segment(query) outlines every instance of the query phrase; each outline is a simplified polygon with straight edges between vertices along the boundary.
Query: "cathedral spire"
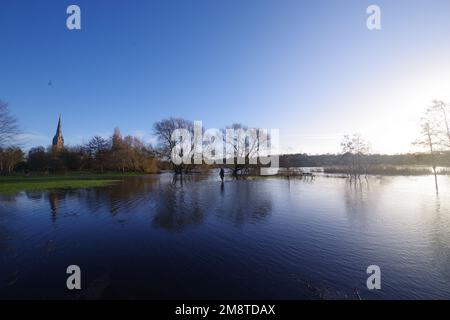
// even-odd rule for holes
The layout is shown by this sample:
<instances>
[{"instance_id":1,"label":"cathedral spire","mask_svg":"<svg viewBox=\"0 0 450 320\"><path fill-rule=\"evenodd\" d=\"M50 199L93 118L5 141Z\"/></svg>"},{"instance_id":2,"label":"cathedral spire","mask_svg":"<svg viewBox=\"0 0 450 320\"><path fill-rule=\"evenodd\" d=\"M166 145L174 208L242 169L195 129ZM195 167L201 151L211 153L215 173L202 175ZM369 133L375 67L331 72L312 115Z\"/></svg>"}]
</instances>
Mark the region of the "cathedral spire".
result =
<instances>
[{"instance_id":1,"label":"cathedral spire","mask_svg":"<svg viewBox=\"0 0 450 320\"><path fill-rule=\"evenodd\" d=\"M61 132L61 114L59 114L59 118L57 128L57 134L60 134Z\"/></svg>"},{"instance_id":2,"label":"cathedral spire","mask_svg":"<svg viewBox=\"0 0 450 320\"><path fill-rule=\"evenodd\" d=\"M56 133L53 139L52 143L52 147L54 151L61 151L64 147L64 141L62 133L61 116L60 114L59 117Z\"/></svg>"}]
</instances>

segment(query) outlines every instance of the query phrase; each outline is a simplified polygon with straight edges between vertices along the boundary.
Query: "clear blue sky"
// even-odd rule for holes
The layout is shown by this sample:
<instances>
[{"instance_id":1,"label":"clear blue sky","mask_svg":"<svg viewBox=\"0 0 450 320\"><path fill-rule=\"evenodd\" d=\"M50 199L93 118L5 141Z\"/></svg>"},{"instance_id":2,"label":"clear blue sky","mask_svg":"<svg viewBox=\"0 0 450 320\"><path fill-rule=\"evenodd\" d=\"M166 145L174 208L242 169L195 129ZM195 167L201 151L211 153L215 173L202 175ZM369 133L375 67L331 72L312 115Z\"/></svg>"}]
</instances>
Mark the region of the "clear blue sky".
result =
<instances>
[{"instance_id":1,"label":"clear blue sky","mask_svg":"<svg viewBox=\"0 0 450 320\"><path fill-rule=\"evenodd\" d=\"M70 144L85 142L93 135L109 135L116 125L126 134L138 134L150 142L153 121L172 116L202 121L207 128L224 126L236 122L259 127L280 129L281 144L283 151L316 153L337 151L343 133L360 132L372 141L374 151L391 153L409 151L416 132L421 111L433 99L450 99L450 0L426 0L419 1L311 0L210 0L112 1L100 0L46 1L1 0L0 5L0 99L9 102L12 111L20 120L27 146L49 145L56 128L58 114L62 113L64 138ZM369 31L366 27L366 7L371 4L380 5L382 12L382 31ZM66 27L66 7L71 4L80 5L82 13L82 31L69 31Z\"/></svg>"}]
</instances>

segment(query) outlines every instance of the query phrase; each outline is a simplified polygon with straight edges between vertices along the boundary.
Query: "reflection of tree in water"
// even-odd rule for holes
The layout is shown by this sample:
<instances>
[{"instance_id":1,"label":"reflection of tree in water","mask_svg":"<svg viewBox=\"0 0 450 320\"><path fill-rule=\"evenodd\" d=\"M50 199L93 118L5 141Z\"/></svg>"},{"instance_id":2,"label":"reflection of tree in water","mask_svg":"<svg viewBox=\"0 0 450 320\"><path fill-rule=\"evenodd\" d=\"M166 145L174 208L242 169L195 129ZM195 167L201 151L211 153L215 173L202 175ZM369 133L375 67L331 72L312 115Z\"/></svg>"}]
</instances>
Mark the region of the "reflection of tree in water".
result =
<instances>
[{"instance_id":1,"label":"reflection of tree in water","mask_svg":"<svg viewBox=\"0 0 450 320\"><path fill-rule=\"evenodd\" d=\"M16 201L17 195L13 194L0 194L0 202L5 203L15 203ZM0 208L1 210L1 206Z\"/></svg>"},{"instance_id":2,"label":"reflection of tree in water","mask_svg":"<svg viewBox=\"0 0 450 320\"><path fill-rule=\"evenodd\" d=\"M83 212L94 213L106 207L114 217L119 211L132 212L135 207L143 201L146 200L153 191L156 179L153 177L137 177L135 178L128 178L115 185L107 187L90 188L82 189L69 189L45 192L41 191L35 192L27 192L26 195L31 200L40 200L45 196L50 205L51 218L53 222L56 222L62 203L71 199L78 199L83 207Z\"/></svg>"},{"instance_id":3,"label":"reflection of tree in water","mask_svg":"<svg viewBox=\"0 0 450 320\"><path fill-rule=\"evenodd\" d=\"M181 231L189 226L198 225L202 223L204 219L205 214L204 212L210 208L202 206L205 204L201 201L201 191L198 184L199 182L191 182L193 180L184 178L183 180L175 178L174 179L171 184L159 185L156 200L156 213L153 219L153 226L163 228L169 231Z\"/></svg>"},{"instance_id":4,"label":"reflection of tree in water","mask_svg":"<svg viewBox=\"0 0 450 320\"><path fill-rule=\"evenodd\" d=\"M12 205L16 202L16 195L9 195L5 194L0 196L0 252L3 252L9 249L11 245L10 242L12 239L11 231L9 227L11 220L14 219L15 212L7 206Z\"/></svg>"},{"instance_id":5,"label":"reflection of tree in water","mask_svg":"<svg viewBox=\"0 0 450 320\"><path fill-rule=\"evenodd\" d=\"M260 184L258 182L245 180L235 180L224 183L213 181L204 181L194 178L188 182L184 180L183 185L178 181L158 187L156 214L153 220L153 226L163 228L169 231L182 231L187 227L201 224L209 213L217 216L226 218L236 224L253 223L264 220L271 212L272 208L272 204L270 198L259 188Z\"/></svg>"},{"instance_id":6,"label":"reflection of tree in water","mask_svg":"<svg viewBox=\"0 0 450 320\"><path fill-rule=\"evenodd\" d=\"M76 190L66 189L68 190L49 191L46 193L46 197L50 205L51 219L54 224L59 216L62 204L70 199L75 198L79 198L83 197L83 190Z\"/></svg>"},{"instance_id":7,"label":"reflection of tree in water","mask_svg":"<svg viewBox=\"0 0 450 320\"><path fill-rule=\"evenodd\" d=\"M43 191L27 191L25 192L28 199L33 200L35 201L40 200L44 197L45 192Z\"/></svg>"},{"instance_id":8,"label":"reflection of tree in water","mask_svg":"<svg viewBox=\"0 0 450 320\"><path fill-rule=\"evenodd\" d=\"M429 244L432 254L432 258L430 264L436 267L436 271L440 273L440 277L443 281L448 283L450 280L450 268L447 267L450 265L450 221L449 214L450 210L449 207L450 203L440 199L438 194L436 194L434 205L430 206L428 202L422 205L422 212L426 213L430 216L420 218L426 219L427 229L429 232L430 243Z\"/></svg>"},{"instance_id":9,"label":"reflection of tree in water","mask_svg":"<svg viewBox=\"0 0 450 320\"><path fill-rule=\"evenodd\" d=\"M0 225L0 252L8 249L9 247L9 242L12 238L9 234L8 230L7 230L5 225L1 224ZM1 220L1 216L0 218Z\"/></svg>"},{"instance_id":10,"label":"reflection of tree in water","mask_svg":"<svg viewBox=\"0 0 450 320\"><path fill-rule=\"evenodd\" d=\"M350 219L351 222L358 222L364 225L367 221L367 215L374 211L377 206L378 200L383 189L383 185L389 183L389 180L375 178L373 179L362 179L344 180L345 185L344 189L344 202L347 215Z\"/></svg>"},{"instance_id":11,"label":"reflection of tree in water","mask_svg":"<svg viewBox=\"0 0 450 320\"><path fill-rule=\"evenodd\" d=\"M51 214L51 219L53 223L55 223L57 218L60 200L63 200L65 197L64 193L60 193L53 191L52 191L48 193L48 199L50 204Z\"/></svg>"},{"instance_id":12,"label":"reflection of tree in water","mask_svg":"<svg viewBox=\"0 0 450 320\"><path fill-rule=\"evenodd\" d=\"M434 282L427 288L423 288L424 292L433 286L438 286L433 289L437 298L446 293L439 290L441 289L439 282L450 283L450 277L450 235L450 201L444 197L440 197L434 192L424 192L409 200L399 199L399 194L391 194L392 188L384 188L398 179L407 179L403 177L370 179L368 184L364 183L358 184L348 184L344 189L345 205L347 214L351 222L356 222L360 224L366 224L375 214L379 215L384 213L376 209L395 210L410 210L407 215L399 215L399 220L393 220L399 227L399 238L405 234L413 238L412 244L401 249L405 251L405 255L411 255L411 260L423 254L428 258L420 270L426 270L436 274L430 281ZM386 198L389 205L401 204L399 208L387 206L385 202L381 203L380 199ZM412 180L411 183L416 184L421 182ZM419 246L421 251L417 251L416 246ZM397 212L393 211L394 219ZM412 205L405 207L408 203ZM412 247L410 252L408 247Z\"/></svg>"},{"instance_id":13,"label":"reflection of tree in water","mask_svg":"<svg viewBox=\"0 0 450 320\"><path fill-rule=\"evenodd\" d=\"M66 206L64 210L73 208L77 212L93 214L97 212L102 213L106 207L113 217L120 213L132 213L155 212L152 222L153 226L163 228L169 231L180 231L187 227L201 224L208 214L226 218L236 224L253 223L263 220L271 213L272 205L269 191L262 182L245 180L239 181L228 181L223 184L204 176L196 175L184 175L182 184L179 178L174 180L172 175L163 175L128 178L113 186L72 190L62 190L46 192L26 192L28 199L37 201L44 199L48 201L52 221L56 222L60 213L63 203L73 200L78 207Z\"/></svg>"},{"instance_id":14,"label":"reflection of tree in water","mask_svg":"<svg viewBox=\"0 0 450 320\"><path fill-rule=\"evenodd\" d=\"M225 190L224 194L225 198L222 203L223 207L218 210L219 214L225 217L236 224L250 223L254 223L262 221L272 212L272 202L269 195L261 190L263 186L264 181L235 181L225 184Z\"/></svg>"},{"instance_id":15,"label":"reflection of tree in water","mask_svg":"<svg viewBox=\"0 0 450 320\"><path fill-rule=\"evenodd\" d=\"M52 222L56 222L58 213L58 210L60 206L60 202L66 198L66 197L71 194L75 191L65 190L58 191L26 191L25 194L28 199L34 201L40 201L45 197L48 201L50 206L50 210L51 218ZM14 195L15 199L18 195Z\"/></svg>"},{"instance_id":16,"label":"reflection of tree in water","mask_svg":"<svg viewBox=\"0 0 450 320\"><path fill-rule=\"evenodd\" d=\"M127 178L119 183L109 187L103 188L94 188L85 190L83 198L90 209L91 212L95 212L102 207L107 206L112 216L114 216L119 212L123 211L127 212L131 212L141 203L148 200L157 185L158 177L146 176L144 177Z\"/></svg>"},{"instance_id":17,"label":"reflection of tree in water","mask_svg":"<svg viewBox=\"0 0 450 320\"><path fill-rule=\"evenodd\" d=\"M16 203L20 203L21 199L20 198L24 196L19 191L18 193L8 194L1 194L0 197L0 252L5 251L11 248L11 243L10 243L13 238L9 226L13 225L14 219L16 215L16 210L12 209ZM44 192L25 192L25 196L30 199L34 200L38 200L42 198Z\"/></svg>"}]
</instances>

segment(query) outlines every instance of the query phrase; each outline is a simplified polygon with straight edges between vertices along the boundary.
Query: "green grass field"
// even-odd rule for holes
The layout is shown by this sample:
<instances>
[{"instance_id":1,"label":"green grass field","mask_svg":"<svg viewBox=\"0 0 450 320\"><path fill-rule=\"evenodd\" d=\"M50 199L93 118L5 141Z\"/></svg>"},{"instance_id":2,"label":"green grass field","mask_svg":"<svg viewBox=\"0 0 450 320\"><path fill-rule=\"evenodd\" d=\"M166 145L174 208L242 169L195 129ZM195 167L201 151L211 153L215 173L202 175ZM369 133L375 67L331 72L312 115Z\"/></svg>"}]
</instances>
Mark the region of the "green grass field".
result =
<instances>
[{"instance_id":1,"label":"green grass field","mask_svg":"<svg viewBox=\"0 0 450 320\"><path fill-rule=\"evenodd\" d=\"M100 174L78 173L72 173L74 174L62 175L45 175L23 176L16 176L0 177L0 193L7 194L16 193L22 191L35 191L42 190L65 189L73 189L99 187L113 184L118 182L125 177L141 175L139 174L130 173L124 174Z\"/></svg>"}]
</instances>

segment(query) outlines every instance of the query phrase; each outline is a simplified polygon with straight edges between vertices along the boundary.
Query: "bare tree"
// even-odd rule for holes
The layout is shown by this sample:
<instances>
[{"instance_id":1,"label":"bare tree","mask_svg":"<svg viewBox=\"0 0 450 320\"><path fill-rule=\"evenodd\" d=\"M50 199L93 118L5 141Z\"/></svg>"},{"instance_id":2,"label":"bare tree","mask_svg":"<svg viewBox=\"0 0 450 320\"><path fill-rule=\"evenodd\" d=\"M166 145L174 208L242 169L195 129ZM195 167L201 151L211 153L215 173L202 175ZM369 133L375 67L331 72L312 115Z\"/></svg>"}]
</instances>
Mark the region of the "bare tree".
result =
<instances>
[{"instance_id":1,"label":"bare tree","mask_svg":"<svg viewBox=\"0 0 450 320\"><path fill-rule=\"evenodd\" d=\"M449 124L450 105L442 101L438 100L434 100L432 106L428 108L426 112L427 116L433 120L435 124L437 133L441 136L439 144L447 148L450 148L450 122Z\"/></svg>"},{"instance_id":2,"label":"bare tree","mask_svg":"<svg viewBox=\"0 0 450 320\"><path fill-rule=\"evenodd\" d=\"M349 159L349 169L348 173L350 177L359 178L362 173L367 173L367 165L364 161L364 157L370 152L370 147L369 143L362 138L361 134L356 133L351 136L345 135L341 144L343 157Z\"/></svg>"},{"instance_id":3,"label":"bare tree","mask_svg":"<svg viewBox=\"0 0 450 320\"><path fill-rule=\"evenodd\" d=\"M0 173L3 174L11 174L13 171L16 165L23 161L24 155L23 151L20 148L16 147L9 147L5 149L0 148Z\"/></svg>"},{"instance_id":4,"label":"bare tree","mask_svg":"<svg viewBox=\"0 0 450 320\"><path fill-rule=\"evenodd\" d=\"M157 151L158 156L164 161L170 161L175 172L175 173L180 174L188 168L184 163L179 164L175 164L171 159L172 155L172 151L176 147L177 141L173 140L172 136L175 130L180 129L185 129L193 135L194 129L194 122L180 118L171 118L167 119L164 119L153 124L153 130L158 140ZM193 147L193 140L191 147L191 151ZM180 154L181 158L184 155ZM180 152L186 152L181 150Z\"/></svg>"},{"instance_id":5,"label":"bare tree","mask_svg":"<svg viewBox=\"0 0 450 320\"><path fill-rule=\"evenodd\" d=\"M236 177L249 174L252 167L259 167L258 162L258 158L259 154L270 141L270 137L267 133L260 129L254 128L249 128L249 127L239 123L235 123L226 128L223 135L227 146L227 150L232 152L225 153L228 164L230 160L233 160L232 171L233 169L233 176Z\"/></svg>"},{"instance_id":6,"label":"bare tree","mask_svg":"<svg viewBox=\"0 0 450 320\"><path fill-rule=\"evenodd\" d=\"M413 144L426 148L429 153L431 157L431 163L435 179L436 191L438 191L437 173L436 166L436 154L441 143L440 132L440 124L438 119L436 119L435 114L427 112L425 116L421 120L421 137L413 143Z\"/></svg>"},{"instance_id":7,"label":"bare tree","mask_svg":"<svg viewBox=\"0 0 450 320\"><path fill-rule=\"evenodd\" d=\"M11 115L8 108L8 104L0 100L0 148L12 142L14 138L18 133L18 126L17 119Z\"/></svg>"}]
</instances>

